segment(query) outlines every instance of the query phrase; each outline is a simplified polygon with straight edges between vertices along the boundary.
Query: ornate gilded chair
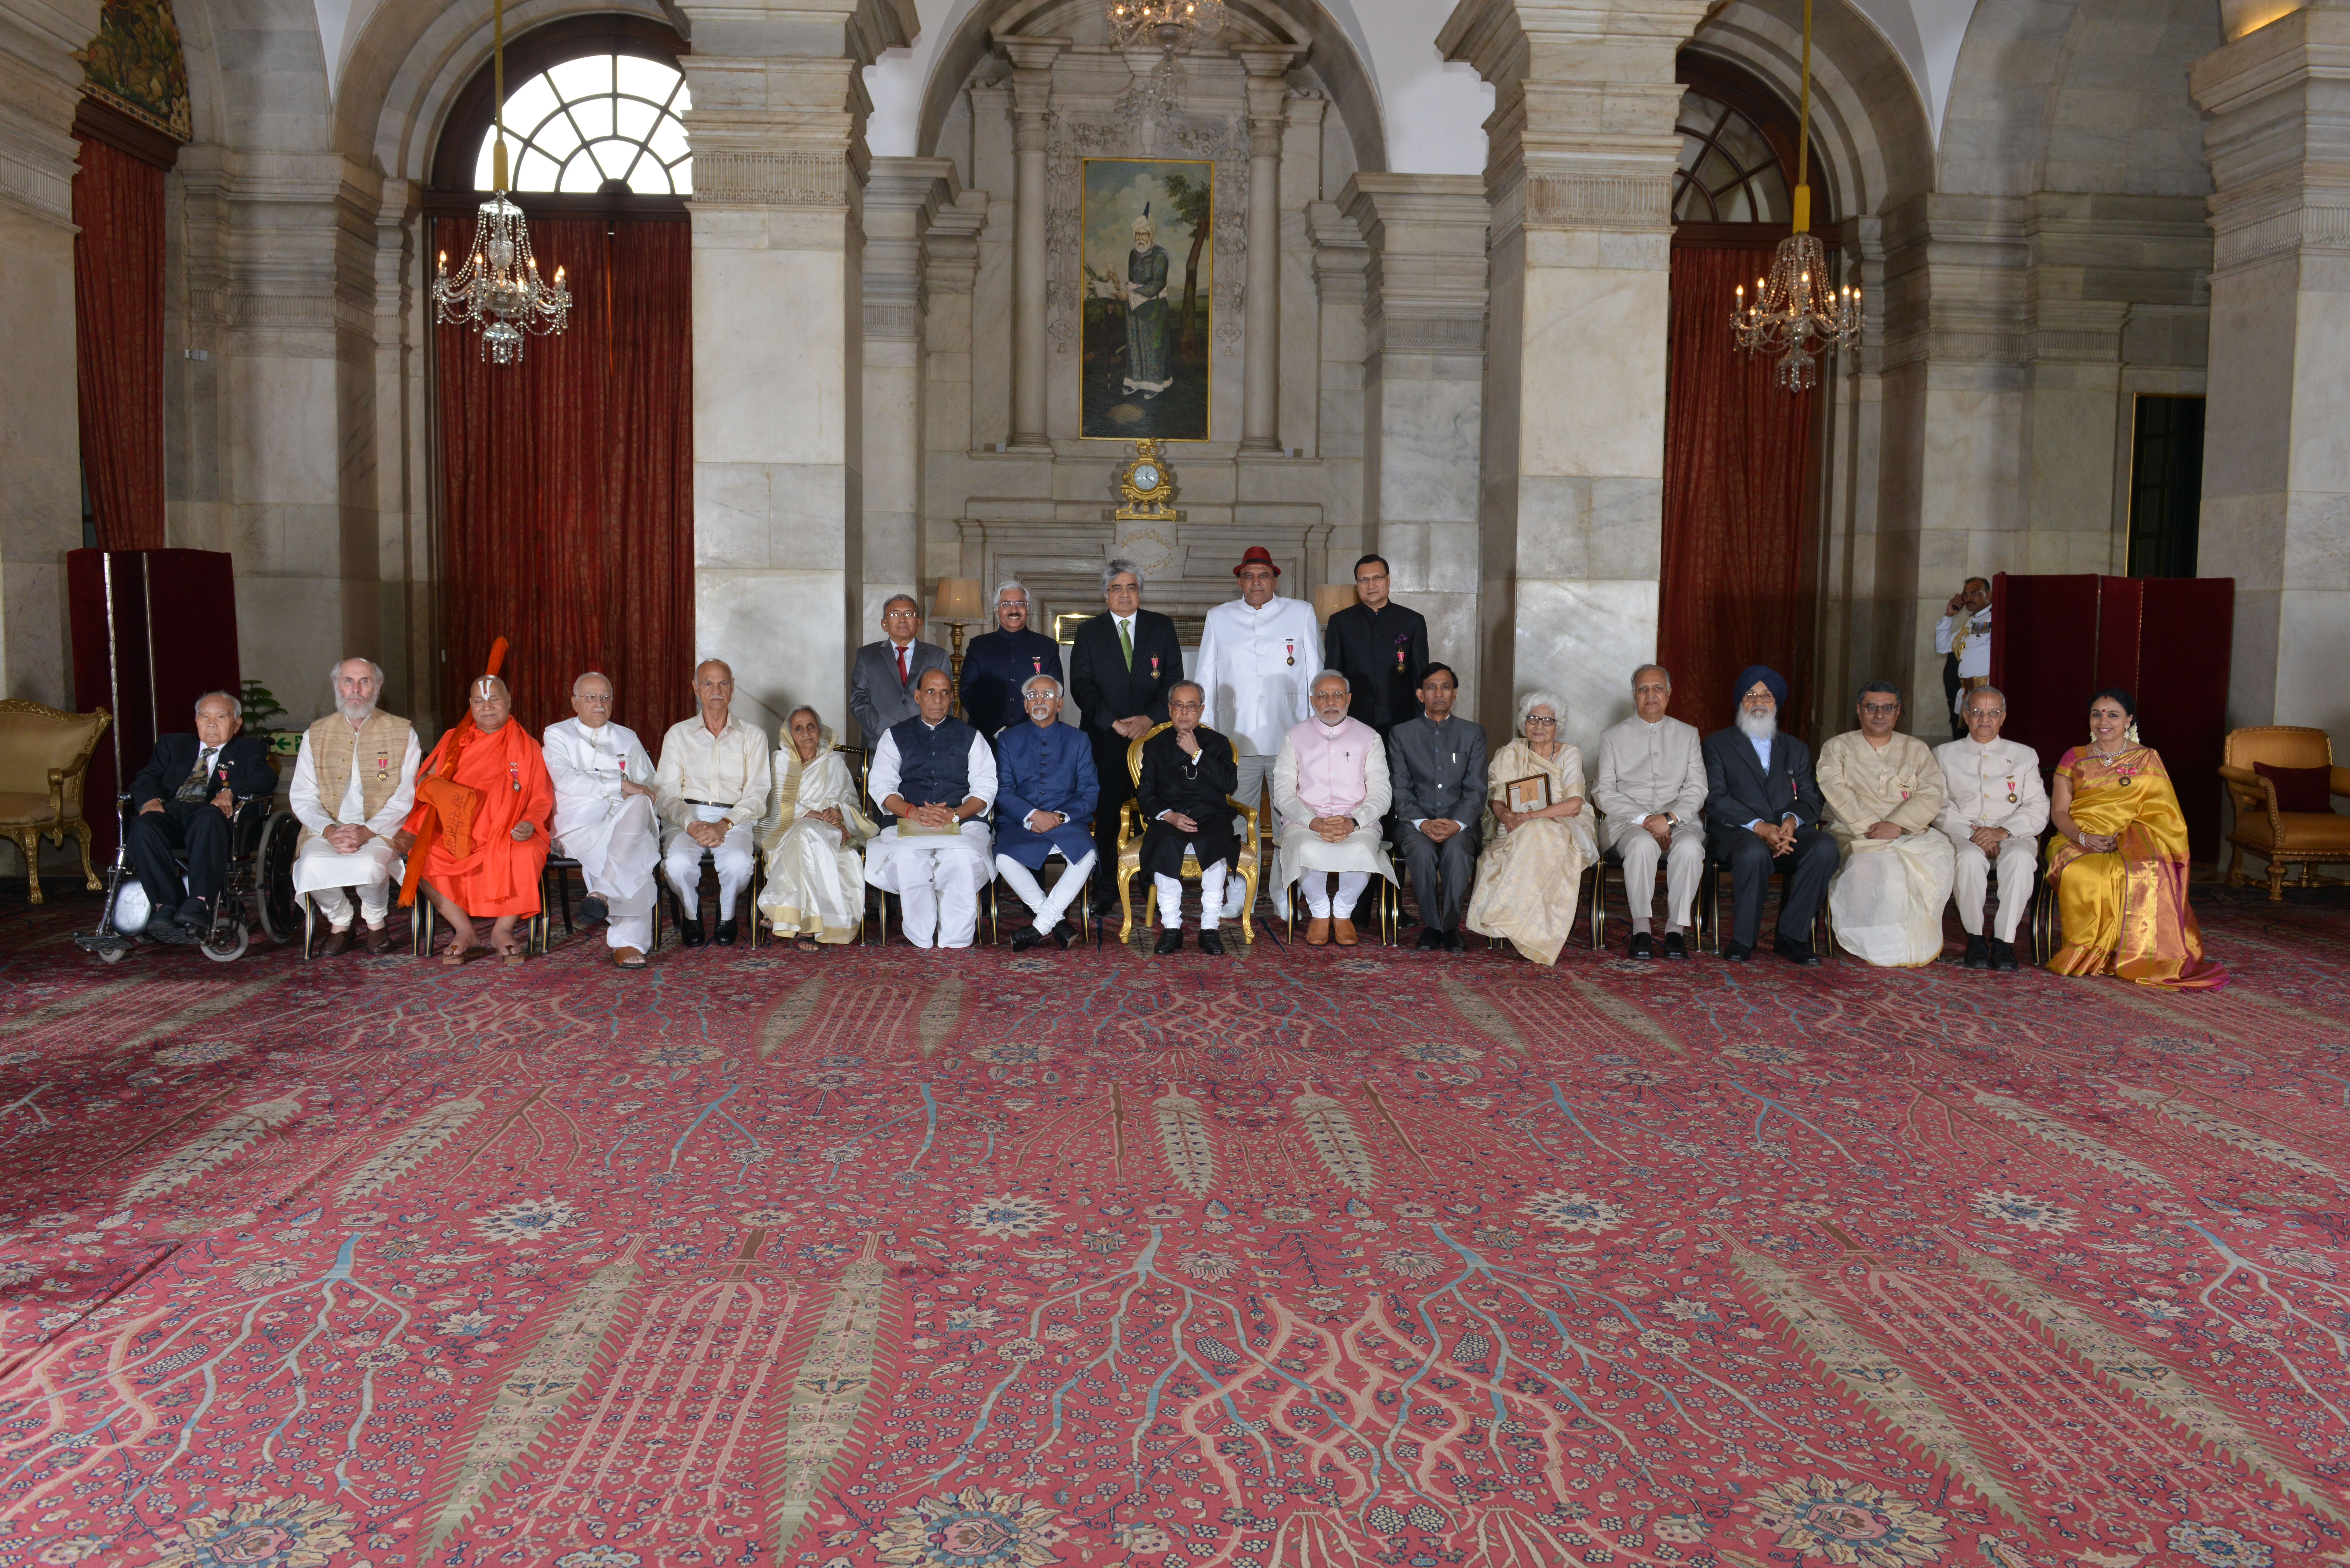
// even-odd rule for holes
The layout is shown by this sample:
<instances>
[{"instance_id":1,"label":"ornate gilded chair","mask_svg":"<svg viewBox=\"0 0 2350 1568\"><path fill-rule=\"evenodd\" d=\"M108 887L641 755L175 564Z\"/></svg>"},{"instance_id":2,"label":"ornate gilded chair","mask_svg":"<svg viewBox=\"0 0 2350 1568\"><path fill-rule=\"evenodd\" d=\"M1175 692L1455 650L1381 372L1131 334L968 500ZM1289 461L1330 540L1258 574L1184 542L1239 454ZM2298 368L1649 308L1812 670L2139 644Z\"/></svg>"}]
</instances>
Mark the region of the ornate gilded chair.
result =
<instances>
[{"instance_id":1,"label":"ornate gilded chair","mask_svg":"<svg viewBox=\"0 0 2350 1568\"><path fill-rule=\"evenodd\" d=\"M2316 864L2350 862L2350 817L2332 808L2331 796L2350 796L2350 770L2332 764L2329 732L2323 729L2296 726L2265 726L2232 730L2227 737L2220 773L2235 810L2226 884L2242 886L2241 857L2248 851L2266 860L2270 899L2280 902L2287 868L2299 865L2302 886L2311 886ZM2285 796L2280 797L2277 780L2261 775L2255 764L2266 764L2271 770L2307 770L2306 798L2295 798L2290 779Z\"/></svg>"},{"instance_id":2,"label":"ornate gilded chair","mask_svg":"<svg viewBox=\"0 0 2350 1568\"><path fill-rule=\"evenodd\" d=\"M1146 826L1140 822L1138 803L1131 797L1121 805L1118 859L1118 891L1122 919L1120 941L1130 941L1135 927L1132 896L1134 879L1140 872L1140 846ZM1242 834L1234 868L1244 880L1247 900L1241 916L1243 940L1253 942L1253 916L1258 889L1259 864L1256 844L1257 812L1234 797L1227 796L1229 805L1245 821L1246 831ZM1170 726L1163 721L1129 743L1126 759L1131 783L1139 789L1142 749L1149 738ZM1182 880L1197 880L1202 873L1195 856L1187 850L1178 874ZM1146 922L1156 907L1156 897L1147 895Z\"/></svg>"},{"instance_id":3,"label":"ornate gilded chair","mask_svg":"<svg viewBox=\"0 0 2350 1568\"><path fill-rule=\"evenodd\" d=\"M42 838L60 846L68 833L78 840L88 888L97 892L102 885L92 866L92 833L83 813L83 791L88 764L112 715L102 706L88 713L68 712L26 699L0 699L0 837L16 843L26 862L31 903L43 902L37 855Z\"/></svg>"}]
</instances>

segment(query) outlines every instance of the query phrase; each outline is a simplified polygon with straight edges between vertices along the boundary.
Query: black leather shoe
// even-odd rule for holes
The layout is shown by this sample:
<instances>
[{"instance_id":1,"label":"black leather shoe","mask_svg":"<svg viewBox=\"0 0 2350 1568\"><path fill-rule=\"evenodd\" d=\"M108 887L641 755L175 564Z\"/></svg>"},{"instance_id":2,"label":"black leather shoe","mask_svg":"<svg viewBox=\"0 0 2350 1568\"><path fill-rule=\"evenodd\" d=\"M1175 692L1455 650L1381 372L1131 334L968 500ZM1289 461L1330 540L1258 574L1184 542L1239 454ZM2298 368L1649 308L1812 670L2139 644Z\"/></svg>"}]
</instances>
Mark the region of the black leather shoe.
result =
<instances>
[{"instance_id":1,"label":"black leather shoe","mask_svg":"<svg viewBox=\"0 0 2350 1568\"><path fill-rule=\"evenodd\" d=\"M1723 945L1721 955L1726 961L1742 963L1750 961L1753 950L1752 946L1733 940Z\"/></svg>"},{"instance_id":2,"label":"black leather shoe","mask_svg":"<svg viewBox=\"0 0 2350 1568\"><path fill-rule=\"evenodd\" d=\"M1781 958L1793 964L1805 967L1821 965L1824 961L1808 944L1783 938L1774 939L1773 950Z\"/></svg>"},{"instance_id":3,"label":"black leather shoe","mask_svg":"<svg viewBox=\"0 0 2350 1568\"><path fill-rule=\"evenodd\" d=\"M1464 940L1458 928L1448 929L1443 933L1443 950L1448 952L1458 953L1465 953L1467 950Z\"/></svg>"},{"instance_id":4,"label":"black leather shoe","mask_svg":"<svg viewBox=\"0 0 2350 1568\"><path fill-rule=\"evenodd\" d=\"M180 907L174 917L180 924L200 934L208 932L213 923L213 909L209 901L199 898L189 898Z\"/></svg>"},{"instance_id":5,"label":"black leather shoe","mask_svg":"<svg viewBox=\"0 0 2350 1568\"><path fill-rule=\"evenodd\" d=\"M680 921L680 935L683 945L689 948L697 948L705 944L707 940L702 922L698 919L685 919Z\"/></svg>"},{"instance_id":6,"label":"black leather shoe","mask_svg":"<svg viewBox=\"0 0 2350 1568\"><path fill-rule=\"evenodd\" d=\"M1169 929L1162 931L1153 949L1156 956L1166 956L1179 951L1182 945L1182 936L1180 929Z\"/></svg>"},{"instance_id":7,"label":"black leather shoe","mask_svg":"<svg viewBox=\"0 0 2350 1568\"><path fill-rule=\"evenodd\" d=\"M1080 938L1081 932L1066 919L1059 920L1049 933L1057 949L1065 951Z\"/></svg>"},{"instance_id":8,"label":"black leather shoe","mask_svg":"<svg viewBox=\"0 0 2350 1568\"><path fill-rule=\"evenodd\" d=\"M580 922L584 925L592 926L604 923L608 919L608 906L606 900L591 894L584 899L579 907Z\"/></svg>"},{"instance_id":9,"label":"black leather shoe","mask_svg":"<svg viewBox=\"0 0 2350 1568\"><path fill-rule=\"evenodd\" d=\"M1011 940L1011 946L1015 952L1025 952L1047 940L1047 933L1033 924L1014 931Z\"/></svg>"},{"instance_id":10,"label":"black leather shoe","mask_svg":"<svg viewBox=\"0 0 2350 1568\"><path fill-rule=\"evenodd\" d=\"M728 918L718 921L713 938L717 945L731 947L737 941L739 926L738 918Z\"/></svg>"},{"instance_id":11,"label":"black leather shoe","mask_svg":"<svg viewBox=\"0 0 2350 1568\"><path fill-rule=\"evenodd\" d=\"M1991 967L2000 971L2012 972L2019 971L2021 966L2011 942L1993 938L1988 943Z\"/></svg>"},{"instance_id":12,"label":"black leather shoe","mask_svg":"<svg viewBox=\"0 0 2350 1568\"><path fill-rule=\"evenodd\" d=\"M1225 951L1219 930L1212 929L1205 929L1199 933L1198 941L1201 952L1211 956L1223 956Z\"/></svg>"},{"instance_id":13,"label":"black leather shoe","mask_svg":"<svg viewBox=\"0 0 2350 1568\"><path fill-rule=\"evenodd\" d=\"M1666 932L1663 951L1664 957L1669 961L1686 961L1689 955L1687 944L1682 932Z\"/></svg>"},{"instance_id":14,"label":"black leather shoe","mask_svg":"<svg viewBox=\"0 0 2350 1568\"><path fill-rule=\"evenodd\" d=\"M1650 933L1643 931L1634 933L1629 940L1627 955L1631 959L1646 961L1655 958L1655 946Z\"/></svg>"},{"instance_id":15,"label":"black leather shoe","mask_svg":"<svg viewBox=\"0 0 2350 1568\"><path fill-rule=\"evenodd\" d=\"M1988 971L1994 967L1990 950L1983 937L1978 933L1967 936L1963 964L1966 969Z\"/></svg>"},{"instance_id":16,"label":"black leather shoe","mask_svg":"<svg viewBox=\"0 0 2350 1568\"><path fill-rule=\"evenodd\" d=\"M150 941L170 945L187 945L198 940L198 934L180 923L173 916L159 912L152 915L140 933Z\"/></svg>"},{"instance_id":17,"label":"black leather shoe","mask_svg":"<svg viewBox=\"0 0 2350 1568\"><path fill-rule=\"evenodd\" d=\"M1442 933L1432 927L1424 927L1415 944L1416 950L1426 951L1439 950L1442 944Z\"/></svg>"}]
</instances>

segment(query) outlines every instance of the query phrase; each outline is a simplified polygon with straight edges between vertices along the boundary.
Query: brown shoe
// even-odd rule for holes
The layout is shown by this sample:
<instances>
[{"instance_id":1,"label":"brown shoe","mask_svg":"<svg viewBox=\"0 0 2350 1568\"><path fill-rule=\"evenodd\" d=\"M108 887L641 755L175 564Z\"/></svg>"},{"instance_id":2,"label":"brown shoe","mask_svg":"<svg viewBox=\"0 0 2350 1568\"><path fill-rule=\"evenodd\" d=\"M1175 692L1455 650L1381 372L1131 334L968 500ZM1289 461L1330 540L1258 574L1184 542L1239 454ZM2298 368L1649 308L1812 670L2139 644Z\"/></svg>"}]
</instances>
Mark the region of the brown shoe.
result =
<instances>
[{"instance_id":1,"label":"brown shoe","mask_svg":"<svg viewBox=\"0 0 2350 1568\"><path fill-rule=\"evenodd\" d=\"M647 960L641 951L632 947L625 947L612 950L612 961L616 967L632 970L647 967Z\"/></svg>"},{"instance_id":2,"label":"brown shoe","mask_svg":"<svg viewBox=\"0 0 2350 1568\"><path fill-rule=\"evenodd\" d=\"M391 940L387 927L368 927L364 939L364 950L372 955L380 955L390 950Z\"/></svg>"},{"instance_id":3,"label":"brown shoe","mask_svg":"<svg viewBox=\"0 0 2350 1568\"><path fill-rule=\"evenodd\" d=\"M317 950L321 957L339 956L350 947L351 938L348 929L336 929L330 928L329 932Z\"/></svg>"},{"instance_id":4,"label":"brown shoe","mask_svg":"<svg viewBox=\"0 0 2350 1568\"><path fill-rule=\"evenodd\" d=\"M1331 920L1325 917L1314 917L1308 920L1305 940L1308 945L1318 946L1326 945L1330 940Z\"/></svg>"},{"instance_id":5,"label":"brown shoe","mask_svg":"<svg viewBox=\"0 0 2350 1568\"><path fill-rule=\"evenodd\" d=\"M1332 940L1338 945L1350 947L1357 944L1358 940L1355 926L1348 918L1335 918L1332 923Z\"/></svg>"}]
</instances>

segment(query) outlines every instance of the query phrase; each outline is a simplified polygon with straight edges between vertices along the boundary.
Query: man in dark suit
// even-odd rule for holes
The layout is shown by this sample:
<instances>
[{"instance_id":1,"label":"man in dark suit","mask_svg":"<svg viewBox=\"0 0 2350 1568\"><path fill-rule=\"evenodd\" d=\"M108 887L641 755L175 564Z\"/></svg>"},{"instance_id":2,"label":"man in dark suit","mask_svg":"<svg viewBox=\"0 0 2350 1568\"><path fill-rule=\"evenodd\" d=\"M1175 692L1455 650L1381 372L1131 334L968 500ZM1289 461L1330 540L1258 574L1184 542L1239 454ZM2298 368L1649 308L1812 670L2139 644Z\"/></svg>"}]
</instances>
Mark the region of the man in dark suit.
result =
<instances>
[{"instance_id":1,"label":"man in dark suit","mask_svg":"<svg viewBox=\"0 0 2350 1568\"><path fill-rule=\"evenodd\" d=\"M1365 555L1355 566L1355 580L1358 602L1331 615L1325 632L1326 666L1347 675L1352 693L1348 716L1372 727L1385 738L1395 725L1418 717L1414 696L1430 664L1427 622L1422 615L1389 600L1389 568L1383 556Z\"/></svg>"},{"instance_id":2,"label":"man in dark suit","mask_svg":"<svg viewBox=\"0 0 2350 1568\"><path fill-rule=\"evenodd\" d=\"M1050 676L1058 689L1063 672L1059 647L1051 638L1029 626L1031 608L1027 588L1014 579L1000 584L995 603L996 628L972 639L964 654L960 693L965 719L993 742L1000 733L1023 725L1029 716L1024 696L1026 682L1038 674Z\"/></svg>"},{"instance_id":3,"label":"man in dark suit","mask_svg":"<svg viewBox=\"0 0 2350 1568\"><path fill-rule=\"evenodd\" d=\"M849 710L860 727L865 746L875 749L890 728L920 713L915 686L923 671L932 669L951 672L946 649L917 639L922 620L921 603L910 594L898 594L884 602L882 622L887 637L859 648L853 665Z\"/></svg>"},{"instance_id":4,"label":"man in dark suit","mask_svg":"<svg viewBox=\"0 0 2350 1568\"><path fill-rule=\"evenodd\" d=\"M1104 567L1105 612L1082 623L1072 642L1070 687L1092 745L1100 793L1094 821L1097 897L1115 898L1119 807L1135 794L1126 761L1129 743L1169 718L1168 693L1183 676L1181 649L1171 618L1139 607L1142 580L1130 560L1113 559Z\"/></svg>"},{"instance_id":5,"label":"man in dark suit","mask_svg":"<svg viewBox=\"0 0 2350 1568\"><path fill-rule=\"evenodd\" d=\"M1140 812L1149 826L1140 846L1140 869L1151 878L1151 894L1158 898L1162 929L1153 951L1164 957L1181 947L1180 866L1188 847L1201 870L1200 948L1204 954L1222 955L1220 930L1227 878L1238 875L1239 836L1230 797L1238 782L1237 762L1232 741L1201 724L1206 693L1197 681L1175 681L1170 695L1170 726L1144 743L1138 795Z\"/></svg>"},{"instance_id":6,"label":"man in dark suit","mask_svg":"<svg viewBox=\"0 0 2350 1568\"><path fill-rule=\"evenodd\" d=\"M144 934L154 940L180 944L200 940L211 924L214 901L225 882L234 814L238 798L275 793L276 776L267 763L267 743L260 737L240 737L241 717L237 698L223 691L206 693L195 705L195 732L159 736L153 754L129 787L132 814L125 837L129 861L149 899L151 914ZM172 852L183 848L188 857L184 878Z\"/></svg>"},{"instance_id":7,"label":"man in dark suit","mask_svg":"<svg viewBox=\"0 0 2350 1568\"><path fill-rule=\"evenodd\" d=\"M1487 740L1481 725L1452 714L1458 680L1448 665L1429 664L1416 695L1422 715L1396 724L1387 737L1391 788L1393 833L1406 859L1424 928L1416 946L1421 950L1466 950L1459 929L1482 844L1481 827L1486 785Z\"/></svg>"},{"instance_id":8,"label":"man in dark suit","mask_svg":"<svg viewBox=\"0 0 2350 1568\"><path fill-rule=\"evenodd\" d=\"M1790 873L1778 916L1773 951L1799 966L1821 962L1809 942L1809 931L1839 859L1837 845L1819 825L1823 806L1808 749L1802 741L1776 731L1776 719L1787 698L1786 682L1775 670L1757 664L1738 676L1739 711L1736 725L1707 736L1702 743L1709 789L1704 813L1714 856L1731 866L1733 881L1733 926L1722 955L1731 961L1747 961L1758 939L1762 904L1769 876L1776 869Z\"/></svg>"}]
</instances>

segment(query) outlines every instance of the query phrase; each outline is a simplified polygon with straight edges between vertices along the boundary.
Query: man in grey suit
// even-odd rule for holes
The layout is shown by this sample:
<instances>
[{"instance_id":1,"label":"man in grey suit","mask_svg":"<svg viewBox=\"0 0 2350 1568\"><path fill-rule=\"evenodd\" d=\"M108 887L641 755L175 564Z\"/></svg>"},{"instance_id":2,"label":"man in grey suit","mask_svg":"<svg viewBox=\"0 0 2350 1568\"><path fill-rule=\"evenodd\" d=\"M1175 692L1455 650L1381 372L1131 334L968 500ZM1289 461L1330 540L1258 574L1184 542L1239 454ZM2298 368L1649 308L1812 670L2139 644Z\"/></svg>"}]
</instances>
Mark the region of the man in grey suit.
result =
<instances>
[{"instance_id":1,"label":"man in grey suit","mask_svg":"<svg viewBox=\"0 0 2350 1568\"><path fill-rule=\"evenodd\" d=\"M898 594L884 603L882 619L886 638L860 647L854 661L849 707L868 747L878 747L882 736L897 724L920 714L915 684L925 670L935 669L951 673L946 649L917 639L922 618L921 603L910 594Z\"/></svg>"},{"instance_id":2,"label":"man in grey suit","mask_svg":"<svg viewBox=\"0 0 2350 1568\"><path fill-rule=\"evenodd\" d=\"M1672 679L1660 664L1640 666L1631 678L1636 713L1605 732L1599 741L1594 802L1605 815L1605 842L1620 856L1630 921L1629 958L1649 961L1658 950L1650 929L1658 861L1667 859L1668 899L1662 956L1669 960L1687 960L1686 930L1702 878L1705 856L1703 809L1709 787L1700 736L1694 727L1667 716Z\"/></svg>"},{"instance_id":3,"label":"man in grey suit","mask_svg":"<svg viewBox=\"0 0 2350 1568\"><path fill-rule=\"evenodd\" d=\"M1459 929L1480 852L1487 767L1487 739L1480 724L1452 715L1458 680L1447 665L1431 663L1416 692L1423 715L1396 724L1388 736L1394 835L1406 859L1424 928L1416 946L1421 950L1465 951Z\"/></svg>"}]
</instances>

